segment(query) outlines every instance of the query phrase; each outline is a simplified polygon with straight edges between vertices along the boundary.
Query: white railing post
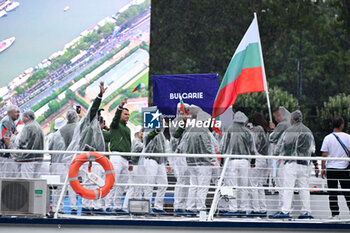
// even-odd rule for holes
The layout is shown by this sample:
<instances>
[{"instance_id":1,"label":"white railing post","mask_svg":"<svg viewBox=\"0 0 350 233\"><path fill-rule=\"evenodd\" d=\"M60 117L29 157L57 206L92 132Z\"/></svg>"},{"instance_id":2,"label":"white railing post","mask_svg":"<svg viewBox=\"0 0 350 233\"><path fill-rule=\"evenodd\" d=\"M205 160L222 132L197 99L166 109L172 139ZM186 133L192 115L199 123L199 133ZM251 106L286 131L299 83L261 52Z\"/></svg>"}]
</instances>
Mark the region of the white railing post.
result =
<instances>
[{"instance_id":1,"label":"white railing post","mask_svg":"<svg viewBox=\"0 0 350 233\"><path fill-rule=\"evenodd\" d=\"M216 188L212 203L209 213L207 221L212 221L214 217L215 212L217 208L218 202L219 201L220 189L223 183L224 177L225 174L227 169L228 163L230 159L230 158L226 157L225 160L221 174L220 178L217 185L217 188Z\"/></svg>"},{"instance_id":2,"label":"white railing post","mask_svg":"<svg viewBox=\"0 0 350 233\"><path fill-rule=\"evenodd\" d=\"M65 196L68 184L68 180L69 174L67 171L67 173L63 187L58 201L57 204L56 208L54 212L54 218L58 218L58 213L60 205L63 200L64 196ZM72 163L74 160L77 154L74 154L74 155L70 164L72 164Z\"/></svg>"}]
</instances>

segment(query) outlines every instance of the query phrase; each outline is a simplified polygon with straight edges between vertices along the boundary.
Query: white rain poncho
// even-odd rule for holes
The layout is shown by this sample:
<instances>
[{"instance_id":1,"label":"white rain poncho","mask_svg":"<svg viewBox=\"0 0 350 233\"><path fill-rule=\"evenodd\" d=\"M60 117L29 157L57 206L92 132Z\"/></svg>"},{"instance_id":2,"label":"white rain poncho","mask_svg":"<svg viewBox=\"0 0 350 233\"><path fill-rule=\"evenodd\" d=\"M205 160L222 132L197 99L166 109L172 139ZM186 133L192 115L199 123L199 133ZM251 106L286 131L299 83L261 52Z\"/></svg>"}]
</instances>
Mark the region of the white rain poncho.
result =
<instances>
[{"instance_id":1,"label":"white rain poncho","mask_svg":"<svg viewBox=\"0 0 350 233\"><path fill-rule=\"evenodd\" d=\"M245 127L244 123L248 120L244 113L240 112L236 112L234 118L233 123L224 134L222 139L220 143L220 151L222 154L245 155L252 155L256 154L254 139L251 131Z\"/></svg>"},{"instance_id":2,"label":"white rain poncho","mask_svg":"<svg viewBox=\"0 0 350 233\"><path fill-rule=\"evenodd\" d=\"M65 151L66 148L65 143L61 134L60 131L55 131L57 132L52 133L47 136L47 149L50 150L58 150ZM51 163L61 163L63 159L64 155L62 154L51 154Z\"/></svg>"},{"instance_id":3,"label":"white rain poncho","mask_svg":"<svg viewBox=\"0 0 350 233\"><path fill-rule=\"evenodd\" d=\"M65 143L66 148L67 148L72 140L75 128L77 126L78 116L75 110L68 110L67 114L66 115L67 120L67 124L61 128L60 128L59 132L60 131Z\"/></svg>"},{"instance_id":4,"label":"white rain poncho","mask_svg":"<svg viewBox=\"0 0 350 233\"><path fill-rule=\"evenodd\" d=\"M136 138L134 138L132 142L131 151L132 152L142 152L143 148L143 144L141 140L142 139Z\"/></svg>"},{"instance_id":5,"label":"white rain poncho","mask_svg":"<svg viewBox=\"0 0 350 233\"><path fill-rule=\"evenodd\" d=\"M264 155L268 155L269 146L269 142L267 134L264 130L262 126L258 125L259 126L254 126L252 130L254 138L255 146L256 146L256 150L259 154Z\"/></svg>"},{"instance_id":6,"label":"white rain poncho","mask_svg":"<svg viewBox=\"0 0 350 233\"><path fill-rule=\"evenodd\" d=\"M169 142L165 137L162 129L159 133L155 130L150 131L152 132L145 132L144 135L144 147L142 151L142 153L170 153L171 151ZM167 159L166 157L156 157L152 156L151 158L155 160L160 164L166 163Z\"/></svg>"},{"instance_id":7,"label":"white rain poncho","mask_svg":"<svg viewBox=\"0 0 350 233\"><path fill-rule=\"evenodd\" d=\"M269 138L269 140L271 144L270 150L273 156L274 155L279 155L277 149L277 145L281 139L283 137L281 137L284 132L287 128L291 126L290 121L290 113L287 109L283 107L279 107L279 113L282 119L283 120L279 122L276 127L270 135Z\"/></svg>"},{"instance_id":8,"label":"white rain poncho","mask_svg":"<svg viewBox=\"0 0 350 233\"><path fill-rule=\"evenodd\" d=\"M67 149L67 151L83 151L87 145L88 146L93 148L97 151L105 151L105 144L104 139L100 125L97 118L97 112L98 106L95 112L94 107L95 101L99 101L97 97L89 108L87 114L80 120L75 128L72 140L70 144ZM72 160L72 154L64 156L64 162L70 163Z\"/></svg>"},{"instance_id":9,"label":"white rain poncho","mask_svg":"<svg viewBox=\"0 0 350 233\"><path fill-rule=\"evenodd\" d=\"M204 128L197 128L193 127L188 129L184 134L178 148L179 153L194 154L216 154L215 145L217 145L216 140L209 130L210 129ZM212 158L194 157L187 157L187 164L204 165L210 165Z\"/></svg>"},{"instance_id":10,"label":"white rain poncho","mask_svg":"<svg viewBox=\"0 0 350 233\"><path fill-rule=\"evenodd\" d=\"M181 120L182 122L182 117L178 115L177 115L175 119L173 120L172 121L169 128L170 138L170 142L171 150L174 154L178 146L180 141L181 141L181 137L178 138L174 137L175 133L178 128L179 127L175 127L175 125L178 126L178 124Z\"/></svg>"},{"instance_id":11,"label":"white rain poncho","mask_svg":"<svg viewBox=\"0 0 350 233\"><path fill-rule=\"evenodd\" d=\"M292 113L292 118L294 119L295 123L285 131L281 138L280 142L278 143L277 150L280 155L285 156L295 156L310 157L315 150L315 143L313 135L310 129L305 126L302 122L302 115L299 110Z\"/></svg>"},{"instance_id":12,"label":"white rain poncho","mask_svg":"<svg viewBox=\"0 0 350 233\"><path fill-rule=\"evenodd\" d=\"M22 131L15 137L13 141L12 148L18 149L29 150L43 150L44 148L44 135L42 130L39 124L33 119L34 120L32 120L25 124ZM43 158L43 154L27 153L16 154L15 156L15 160L18 161L24 161L39 160Z\"/></svg>"},{"instance_id":13,"label":"white rain poncho","mask_svg":"<svg viewBox=\"0 0 350 233\"><path fill-rule=\"evenodd\" d=\"M170 138L170 143L172 152L175 153L178 145L179 145L180 141L181 141L182 135L179 137L175 137L175 134L176 132L179 128L179 122L183 121L183 114L185 113L181 113L181 106L180 102L177 106L177 113L176 118L172 120L169 126ZM184 108L188 110L189 110L190 105L184 103Z\"/></svg>"},{"instance_id":14,"label":"white rain poncho","mask_svg":"<svg viewBox=\"0 0 350 233\"><path fill-rule=\"evenodd\" d=\"M195 127L187 127L183 135L180 143L178 147L179 153L194 154L216 154L218 151L218 143L215 138L209 130L208 128L203 127L199 127L193 126ZM205 112L197 106L191 104L189 112L193 118L197 121L204 121L210 118L210 115ZM187 163L197 165L211 165L211 158L197 157L187 157Z\"/></svg>"}]
</instances>

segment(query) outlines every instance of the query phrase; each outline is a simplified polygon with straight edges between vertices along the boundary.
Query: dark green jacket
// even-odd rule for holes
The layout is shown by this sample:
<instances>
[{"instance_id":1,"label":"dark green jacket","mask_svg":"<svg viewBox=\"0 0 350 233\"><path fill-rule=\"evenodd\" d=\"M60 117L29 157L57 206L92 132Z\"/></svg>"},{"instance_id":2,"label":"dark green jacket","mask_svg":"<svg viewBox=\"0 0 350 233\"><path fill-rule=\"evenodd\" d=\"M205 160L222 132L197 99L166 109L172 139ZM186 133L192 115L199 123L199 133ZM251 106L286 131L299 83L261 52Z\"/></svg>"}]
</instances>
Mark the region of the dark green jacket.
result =
<instances>
[{"instance_id":1,"label":"dark green jacket","mask_svg":"<svg viewBox=\"0 0 350 233\"><path fill-rule=\"evenodd\" d=\"M126 152L131 152L131 137L130 130L127 126L125 122L121 122L120 119L122 111L123 110L118 107L112 122L110 126L110 147L111 151ZM124 158L128 160L132 160L131 156L121 156Z\"/></svg>"}]
</instances>

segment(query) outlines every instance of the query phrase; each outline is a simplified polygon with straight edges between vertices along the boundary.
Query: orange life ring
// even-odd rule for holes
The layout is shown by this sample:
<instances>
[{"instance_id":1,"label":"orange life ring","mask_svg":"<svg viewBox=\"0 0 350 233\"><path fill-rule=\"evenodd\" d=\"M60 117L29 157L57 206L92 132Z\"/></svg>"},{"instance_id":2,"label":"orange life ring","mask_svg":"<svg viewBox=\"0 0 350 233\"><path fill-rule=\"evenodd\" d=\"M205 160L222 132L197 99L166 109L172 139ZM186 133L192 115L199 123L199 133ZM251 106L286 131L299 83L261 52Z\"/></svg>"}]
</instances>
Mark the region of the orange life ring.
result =
<instances>
[{"instance_id":1,"label":"orange life ring","mask_svg":"<svg viewBox=\"0 0 350 233\"><path fill-rule=\"evenodd\" d=\"M106 156L96 152L88 152L80 154L74 159L69 168L69 174L68 176L70 184L74 191L82 197L86 199L94 200L99 199L105 197L109 193L113 186L115 181L115 174L114 169L112 163L108 160ZM96 162L100 164L104 168L105 172L105 185L102 187L94 190L88 189L81 185L78 179L78 175L79 169L85 162Z\"/></svg>"}]
</instances>

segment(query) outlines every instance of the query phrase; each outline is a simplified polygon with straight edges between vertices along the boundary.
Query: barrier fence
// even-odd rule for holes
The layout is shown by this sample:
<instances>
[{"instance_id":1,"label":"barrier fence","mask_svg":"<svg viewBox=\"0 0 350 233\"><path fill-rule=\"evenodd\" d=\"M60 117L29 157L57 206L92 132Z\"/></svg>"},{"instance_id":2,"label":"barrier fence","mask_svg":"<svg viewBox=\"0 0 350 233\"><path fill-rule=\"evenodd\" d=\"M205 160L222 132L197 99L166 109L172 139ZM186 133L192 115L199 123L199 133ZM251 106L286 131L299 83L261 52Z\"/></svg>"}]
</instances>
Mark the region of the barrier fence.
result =
<instances>
[{"instance_id":1,"label":"barrier fence","mask_svg":"<svg viewBox=\"0 0 350 233\"><path fill-rule=\"evenodd\" d=\"M284 156L199 154L177 154L98 152L109 157L115 172L115 183L110 192L103 198L95 200L90 200L79 197L69 185L68 172L71 161L64 163L50 163L50 156L70 156L89 152L86 151L10 150L0 150L0 153L9 153L14 155L21 153L36 153L45 155L43 161L29 162L38 164L38 168L27 172L32 174L25 177L21 174L23 162L17 162L10 158L2 160L0 176L12 178L47 178L50 189L50 206L55 218L82 216L89 218L100 216L115 218L164 218L168 220L179 218L197 221L214 221L218 220L233 221L244 218L254 221L274 221L284 219L288 219L312 222L319 221L335 221L350 222L349 208L350 202L350 171L346 171L348 180L342 182L343 187L333 188L327 188L327 179L322 179L320 170L318 176L312 161L318 161L319 169L322 161L336 160L350 162L350 158L306 157ZM79 171L79 180L86 188L93 189L102 188L92 179L97 176L104 180L106 175L102 167L97 163L91 160L91 169L86 162ZM148 200L150 204L149 211L138 215L130 210L129 200ZM205 158L211 158L214 163L191 166L185 162L188 157ZM128 163L120 156L132 156L139 157L139 163L133 165L133 171L128 171ZM336 216L332 216L329 202L330 200L334 214L335 203L339 200L339 210ZM158 164L154 157L167 157L168 164ZM288 216L282 216L276 218L275 212L281 212ZM251 166L250 160L256 159L255 166ZM91 178L89 173L97 175ZM348 202L344 199L344 195L348 198ZM51 181L56 178L55 182Z\"/></svg>"}]
</instances>

